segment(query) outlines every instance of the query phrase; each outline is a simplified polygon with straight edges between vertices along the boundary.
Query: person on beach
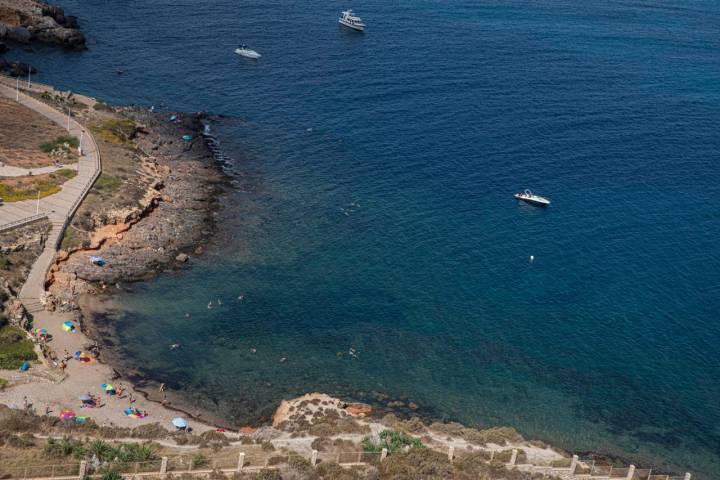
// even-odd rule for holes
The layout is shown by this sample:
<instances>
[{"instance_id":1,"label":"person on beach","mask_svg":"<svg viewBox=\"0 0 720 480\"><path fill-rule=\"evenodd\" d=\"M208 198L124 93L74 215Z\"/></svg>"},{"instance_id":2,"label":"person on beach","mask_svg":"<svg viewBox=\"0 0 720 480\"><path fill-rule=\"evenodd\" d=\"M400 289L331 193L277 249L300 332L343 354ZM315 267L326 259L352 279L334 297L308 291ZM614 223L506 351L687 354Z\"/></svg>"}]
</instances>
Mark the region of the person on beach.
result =
<instances>
[{"instance_id":1,"label":"person on beach","mask_svg":"<svg viewBox=\"0 0 720 480\"><path fill-rule=\"evenodd\" d=\"M166 387L165 383L161 383L159 388L159 392L161 392L161 393L165 391L167 387Z\"/></svg>"},{"instance_id":2,"label":"person on beach","mask_svg":"<svg viewBox=\"0 0 720 480\"><path fill-rule=\"evenodd\" d=\"M130 404L135 403L136 400L135 399L133 396L132 392L128 392L128 397Z\"/></svg>"}]
</instances>

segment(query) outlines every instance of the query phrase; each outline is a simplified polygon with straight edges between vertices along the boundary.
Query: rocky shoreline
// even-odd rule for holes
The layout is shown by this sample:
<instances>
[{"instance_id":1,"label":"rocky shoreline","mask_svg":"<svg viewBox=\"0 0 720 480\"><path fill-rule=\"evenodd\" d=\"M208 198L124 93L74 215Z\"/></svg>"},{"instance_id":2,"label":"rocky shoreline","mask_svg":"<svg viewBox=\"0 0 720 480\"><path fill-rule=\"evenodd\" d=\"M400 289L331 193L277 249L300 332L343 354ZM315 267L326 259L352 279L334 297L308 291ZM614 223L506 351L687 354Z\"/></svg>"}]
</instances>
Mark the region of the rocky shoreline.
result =
<instances>
[{"instance_id":1,"label":"rocky shoreline","mask_svg":"<svg viewBox=\"0 0 720 480\"><path fill-rule=\"evenodd\" d=\"M145 174L149 184L142 198L133 207L105 209L90 216L90 238L69 251L61 250L48 278L49 292L65 301L72 301L77 294L92 293L118 283L144 280L165 269L174 268L190 259L191 255L202 253L202 245L215 231L214 213L218 207L218 198L226 188L227 180L203 138L203 114L171 114L180 120L171 123L167 119L169 114L158 114L140 109L129 109L122 113L139 126L139 132L134 140L140 152L146 157ZM93 262L91 257L101 257L103 262ZM182 140L183 136L192 140Z\"/></svg>"},{"instance_id":2,"label":"rocky shoreline","mask_svg":"<svg viewBox=\"0 0 720 480\"><path fill-rule=\"evenodd\" d=\"M66 48L77 49L85 48L86 38L79 29L78 17L66 14L62 8L34 0L0 0L0 42L5 41L14 42L20 44L42 43L58 45ZM1 54L4 48L0 47Z\"/></svg>"}]
</instances>

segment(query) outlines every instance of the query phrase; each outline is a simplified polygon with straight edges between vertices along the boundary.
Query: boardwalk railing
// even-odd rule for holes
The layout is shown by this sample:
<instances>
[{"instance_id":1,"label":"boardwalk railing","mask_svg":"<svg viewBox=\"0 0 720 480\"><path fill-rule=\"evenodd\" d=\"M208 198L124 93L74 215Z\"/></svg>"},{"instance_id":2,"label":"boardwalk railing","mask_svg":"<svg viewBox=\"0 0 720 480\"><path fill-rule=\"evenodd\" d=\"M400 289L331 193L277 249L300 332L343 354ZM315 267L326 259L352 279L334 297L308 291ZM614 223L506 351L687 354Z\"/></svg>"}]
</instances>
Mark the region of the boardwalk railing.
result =
<instances>
[{"instance_id":1,"label":"boardwalk railing","mask_svg":"<svg viewBox=\"0 0 720 480\"><path fill-rule=\"evenodd\" d=\"M0 478L6 479L41 480L81 480L88 477L98 478L108 471L117 472L126 478L155 477L163 478L169 475L179 475L208 476L215 471L230 474L240 472L256 472L263 469L278 469L293 464L293 458L302 458L313 467L321 463L333 462L342 466L377 465L388 457L388 452L342 451L320 452L312 450L309 456L296 452L265 451L258 445L244 445L226 451L211 459L201 455L164 457L144 462L105 462L101 464L79 461L55 464L39 464L8 468L0 465ZM561 478L568 480L692 480L689 472L682 476L656 475L648 469L637 469L632 465L623 468L610 465L596 465L594 460L580 460L576 455L561 462L536 459L545 464L517 463L518 459L528 460L516 449L502 451L480 450L488 463L501 464L507 468L550 477ZM454 447L444 451L451 462L454 458ZM509 454L509 461L505 460L505 453Z\"/></svg>"},{"instance_id":2,"label":"boardwalk railing","mask_svg":"<svg viewBox=\"0 0 720 480\"><path fill-rule=\"evenodd\" d=\"M65 219L61 227L56 241L55 248L58 249L62 240L64 231L67 227L78 208L87 195L89 191L102 173L102 164L100 151L94 137L78 122L74 119L70 119L73 127L86 133L94 151L93 172L91 178L85 185L65 215ZM24 81L20 81L19 84L11 85L16 79L0 73L0 81L7 87L19 86L19 90L18 95L21 95L32 102L46 104L25 93L26 91L38 93L51 92L55 91L52 87L40 84L33 84L29 89ZM0 226L0 232L9 230L38 220L44 217L48 217L48 213L44 213L11 222ZM56 107L52 105L47 105L52 108L57 111ZM80 167L80 158L78 161L78 171ZM63 115L65 112L58 112Z\"/></svg>"},{"instance_id":3,"label":"boardwalk railing","mask_svg":"<svg viewBox=\"0 0 720 480\"><path fill-rule=\"evenodd\" d=\"M63 233L70 223L75 213L101 174L102 172L102 165L101 154L93 136L92 135L88 135L96 153L96 159L94 171L91 180L86 183L80 194L73 203L66 215L55 244L55 249L59 250L63 237ZM74 122L83 130L85 130L78 122Z\"/></svg>"},{"instance_id":4,"label":"boardwalk railing","mask_svg":"<svg viewBox=\"0 0 720 480\"><path fill-rule=\"evenodd\" d=\"M48 213L40 213L35 215L4 224L0 225L0 233L14 229L34 222L39 221L48 217Z\"/></svg>"}]
</instances>

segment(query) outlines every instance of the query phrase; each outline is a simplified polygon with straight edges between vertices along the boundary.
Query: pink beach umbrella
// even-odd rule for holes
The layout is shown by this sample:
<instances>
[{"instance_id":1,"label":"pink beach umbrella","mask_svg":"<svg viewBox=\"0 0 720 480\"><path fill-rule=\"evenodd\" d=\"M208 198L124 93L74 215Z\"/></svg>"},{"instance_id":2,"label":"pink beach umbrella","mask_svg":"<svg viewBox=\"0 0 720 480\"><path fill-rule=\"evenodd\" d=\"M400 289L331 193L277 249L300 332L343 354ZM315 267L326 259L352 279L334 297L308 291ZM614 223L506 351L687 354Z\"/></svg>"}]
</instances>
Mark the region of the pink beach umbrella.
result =
<instances>
[{"instance_id":1,"label":"pink beach umbrella","mask_svg":"<svg viewBox=\"0 0 720 480\"><path fill-rule=\"evenodd\" d=\"M77 416L76 415L74 411L65 409L60 412L59 417L63 420L69 420L73 419Z\"/></svg>"}]
</instances>

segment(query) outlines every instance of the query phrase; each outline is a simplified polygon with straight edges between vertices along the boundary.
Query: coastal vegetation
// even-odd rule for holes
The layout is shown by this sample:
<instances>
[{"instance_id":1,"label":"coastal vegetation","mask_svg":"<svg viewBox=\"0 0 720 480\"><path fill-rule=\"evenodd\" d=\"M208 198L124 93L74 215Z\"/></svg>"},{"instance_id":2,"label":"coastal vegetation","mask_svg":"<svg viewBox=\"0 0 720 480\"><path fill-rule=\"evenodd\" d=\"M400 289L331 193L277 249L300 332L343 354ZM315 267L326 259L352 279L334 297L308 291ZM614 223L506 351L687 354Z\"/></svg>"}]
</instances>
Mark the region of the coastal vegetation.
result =
<instances>
[{"instance_id":1,"label":"coastal vegetation","mask_svg":"<svg viewBox=\"0 0 720 480\"><path fill-rule=\"evenodd\" d=\"M408 448L417 448L419 449L426 448L420 439L408 435L402 432L391 430L384 430L378 434L377 438L370 436L364 437L361 444L365 452L374 453L380 452L384 449L387 449L388 453L395 453Z\"/></svg>"},{"instance_id":2,"label":"coastal vegetation","mask_svg":"<svg viewBox=\"0 0 720 480\"><path fill-rule=\"evenodd\" d=\"M51 141L45 142L40 144L40 149L45 153L51 153L55 151L64 151L68 153L74 152L78 148L79 144L79 141L76 136L64 135L58 137Z\"/></svg>"},{"instance_id":3,"label":"coastal vegetation","mask_svg":"<svg viewBox=\"0 0 720 480\"><path fill-rule=\"evenodd\" d=\"M122 180L117 177L102 173L97 180L93 186L93 188L101 192L108 193L112 193L119 189L122 184Z\"/></svg>"},{"instance_id":4,"label":"coastal vegetation","mask_svg":"<svg viewBox=\"0 0 720 480\"><path fill-rule=\"evenodd\" d=\"M91 131L104 141L108 142L115 145L129 145L137 132L137 125L133 120L127 119L109 119L104 121L90 125Z\"/></svg>"},{"instance_id":5,"label":"coastal vegetation","mask_svg":"<svg viewBox=\"0 0 720 480\"><path fill-rule=\"evenodd\" d=\"M59 192L63 183L77 175L77 171L70 169L59 169L61 170L46 174L17 177L10 177L0 180L0 196L6 202L13 202L34 199L38 197L42 198Z\"/></svg>"},{"instance_id":6,"label":"coastal vegetation","mask_svg":"<svg viewBox=\"0 0 720 480\"><path fill-rule=\"evenodd\" d=\"M16 369L20 368L23 362L36 360L37 358L32 342L28 339L23 331L15 327L9 325L0 326L0 369Z\"/></svg>"}]
</instances>

